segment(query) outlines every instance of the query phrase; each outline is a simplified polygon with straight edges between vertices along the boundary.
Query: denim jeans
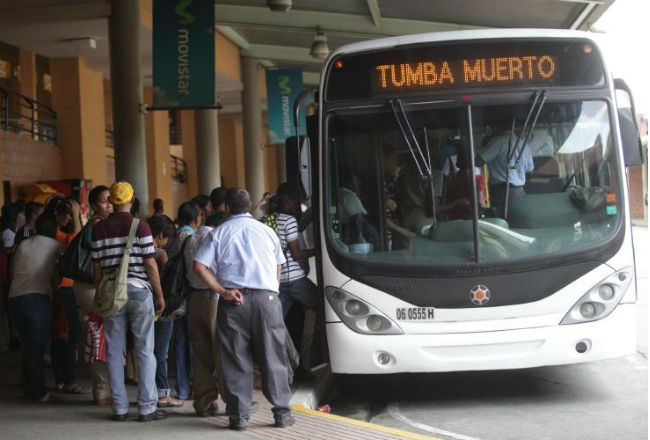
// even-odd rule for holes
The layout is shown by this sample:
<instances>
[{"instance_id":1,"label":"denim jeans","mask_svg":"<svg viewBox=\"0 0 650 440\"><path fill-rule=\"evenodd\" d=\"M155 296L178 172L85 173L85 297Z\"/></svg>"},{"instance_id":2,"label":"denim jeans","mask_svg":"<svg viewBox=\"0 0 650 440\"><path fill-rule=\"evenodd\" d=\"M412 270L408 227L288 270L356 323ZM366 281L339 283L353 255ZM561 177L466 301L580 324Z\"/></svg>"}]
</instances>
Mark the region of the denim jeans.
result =
<instances>
[{"instance_id":1,"label":"denim jeans","mask_svg":"<svg viewBox=\"0 0 650 440\"><path fill-rule=\"evenodd\" d=\"M324 337L325 333L324 331L323 304L317 286L310 281L306 276L297 280L280 283L279 292L279 297L282 307L283 316L285 319L293 302L296 301L300 303L308 309L315 311L316 315L312 344L310 352L310 365L313 366L320 364L326 358Z\"/></svg>"},{"instance_id":2,"label":"denim jeans","mask_svg":"<svg viewBox=\"0 0 650 440\"><path fill-rule=\"evenodd\" d=\"M46 393L44 378L44 356L51 331L52 303L48 294L35 293L22 295L8 300L8 305L10 314L23 344L22 379L25 397L35 400L42 398Z\"/></svg>"},{"instance_id":3,"label":"denim jeans","mask_svg":"<svg viewBox=\"0 0 650 440\"><path fill-rule=\"evenodd\" d=\"M126 337L127 327L130 326L134 341L134 352L138 368L138 400L139 414L144 415L154 412L157 407L157 392L155 379L156 367L156 360L154 354L154 306L151 292L147 289L137 288L129 284L128 289L128 300L124 307L114 314L104 319L107 352L106 357L110 385L113 402L113 414L128 414L129 401L124 382L124 368Z\"/></svg>"},{"instance_id":4,"label":"denim jeans","mask_svg":"<svg viewBox=\"0 0 650 440\"><path fill-rule=\"evenodd\" d=\"M52 365L56 384L62 384L69 385L75 383L75 373L74 369L75 361L75 352L81 331L75 295L72 287L62 287L60 290L64 306L66 318L68 322L69 331L67 340L53 338L51 342L51 349Z\"/></svg>"},{"instance_id":5,"label":"denim jeans","mask_svg":"<svg viewBox=\"0 0 650 440\"><path fill-rule=\"evenodd\" d=\"M189 337L188 319L184 316L174 320L174 339L176 374L176 379L175 386L177 397L184 400L190 399L192 395L192 377L191 354L191 347Z\"/></svg>"},{"instance_id":6,"label":"denim jeans","mask_svg":"<svg viewBox=\"0 0 650 440\"><path fill-rule=\"evenodd\" d=\"M168 376L168 354L170 342L172 335L174 323L173 321L160 321L155 322L155 341L154 352L157 364L155 377L158 394L158 398L170 397L170 388Z\"/></svg>"}]
</instances>

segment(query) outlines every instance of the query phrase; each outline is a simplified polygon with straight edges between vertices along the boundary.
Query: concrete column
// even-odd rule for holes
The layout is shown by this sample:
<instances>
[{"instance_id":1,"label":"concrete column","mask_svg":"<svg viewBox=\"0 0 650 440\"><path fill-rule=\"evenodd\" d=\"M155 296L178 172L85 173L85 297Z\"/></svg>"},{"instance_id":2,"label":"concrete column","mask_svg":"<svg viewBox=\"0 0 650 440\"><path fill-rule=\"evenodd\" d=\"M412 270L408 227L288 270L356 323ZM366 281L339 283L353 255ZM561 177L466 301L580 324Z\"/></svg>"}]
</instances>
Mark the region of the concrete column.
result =
<instances>
[{"instance_id":1,"label":"concrete column","mask_svg":"<svg viewBox=\"0 0 650 440\"><path fill-rule=\"evenodd\" d=\"M259 65L257 60L249 58L243 58L243 79L244 89L242 93L242 108L244 139L244 147L246 188L249 192L253 203L259 201L264 193L265 177L264 152L262 141L262 114L260 100L260 91L258 71Z\"/></svg>"},{"instance_id":2,"label":"concrete column","mask_svg":"<svg viewBox=\"0 0 650 440\"><path fill-rule=\"evenodd\" d=\"M221 186L221 179L219 147L218 113L216 109L204 109L195 111L195 129L196 151L198 178L198 189L201 194L209 195L214 188Z\"/></svg>"},{"instance_id":3,"label":"concrete column","mask_svg":"<svg viewBox=\"0 0 650 440\"><path fill-rule=\"evenodd\" d=\"M139 41L140 19L140 3L132 0L112 0L109 21L110 70L111 74L115 156L116 178L128 181L132 184L144 210L149 206L144 120L143 107L142 82Z\"/></svg>"}]
</instances>

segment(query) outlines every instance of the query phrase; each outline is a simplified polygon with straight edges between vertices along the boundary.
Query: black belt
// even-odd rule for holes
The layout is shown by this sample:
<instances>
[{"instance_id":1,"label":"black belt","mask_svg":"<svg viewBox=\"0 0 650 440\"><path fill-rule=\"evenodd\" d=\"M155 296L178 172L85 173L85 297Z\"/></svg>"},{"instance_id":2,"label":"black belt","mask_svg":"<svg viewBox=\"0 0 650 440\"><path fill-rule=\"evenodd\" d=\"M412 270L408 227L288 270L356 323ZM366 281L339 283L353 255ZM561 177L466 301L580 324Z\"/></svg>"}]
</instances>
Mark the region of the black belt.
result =
<instances>
[{"instance_id":1,"label":"black belt","mask_svg":"<svg viewBox=\"0 0 650 440\"><path fill-rule=\"evenodd\" d=\"M243 294L245 295L257 293L263 293L267 294L269 293L276 294L278 293L270 290L260 289L240 288L223 287L227 290L238 290Z\"/></svg>"},{"instance_id":2,"label":"black belt","mask_svg":"<svg viewBox=\"0 0 650 440\"><path fill-rule=\"evenodd\" d=\"M494 187L505 187L506 185L505 181L500 183L492 184L489 186ZM524 188L524 186L519 186L511 184L509 184L507 185L511 188Z\"/></svg>"}]
</instances>

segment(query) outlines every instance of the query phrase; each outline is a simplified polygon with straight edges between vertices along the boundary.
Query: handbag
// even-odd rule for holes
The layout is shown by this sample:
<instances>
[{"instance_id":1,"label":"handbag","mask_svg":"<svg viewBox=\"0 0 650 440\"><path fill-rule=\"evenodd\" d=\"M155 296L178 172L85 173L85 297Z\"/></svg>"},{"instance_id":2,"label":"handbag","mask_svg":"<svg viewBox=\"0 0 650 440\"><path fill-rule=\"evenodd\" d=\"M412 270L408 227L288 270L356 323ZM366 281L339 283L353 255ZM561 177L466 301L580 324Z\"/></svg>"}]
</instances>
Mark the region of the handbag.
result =
<instances>
[{"instance_id":1,"label":"handbag","mask_svg":"<svg viewBox=\"0 0 650 440\"><path fill-rule=\"evenodd\" d=\"M121 261L118 269L107 273L103 273L98 287L93 300L92 311L103 317L111 316L119 311L126 303L128 299L127 293L128 279L128 270L131 250L140 219L134 218L132 222L129 234Z\"/></svg>"},{"instance_id":2,"label":"handbag","mask_svg":"<svg viewBox=\"0 0 650 440\"><path fill-rule=\"evenodd\" d=\"M57 263L57 267L59 274L63 277L87 283L94 283L93 270L93 266L91 254L92 240L91 236L92 232L92 226L90 221L75 237Z\"/></svg>"},{"instance_id":3,"label":"handbag","mask_svg":"<svg viewBox=\"0 0 650 440\"><path fill-rule=\"evenodd\" d=\"M569 194L571 202L583 211L591 211L599 209L605 206L606 200L606 195L608 188L600 186L593 186L595 187L583 188L581 187L572 189Z\"/></svg>"}]
</instances>

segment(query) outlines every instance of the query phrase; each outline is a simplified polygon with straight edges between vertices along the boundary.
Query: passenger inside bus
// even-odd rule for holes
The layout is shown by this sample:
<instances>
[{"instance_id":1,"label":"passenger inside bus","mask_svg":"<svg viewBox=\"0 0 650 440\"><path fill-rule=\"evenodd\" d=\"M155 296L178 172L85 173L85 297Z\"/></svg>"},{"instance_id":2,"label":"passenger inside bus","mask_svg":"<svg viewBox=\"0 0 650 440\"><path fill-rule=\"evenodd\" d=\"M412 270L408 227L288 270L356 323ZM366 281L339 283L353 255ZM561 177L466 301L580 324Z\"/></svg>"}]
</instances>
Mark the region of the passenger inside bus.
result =
<instances>
[{"instance_id":1,"label":"passenger inside bus","mask_svg":"<svg viewBox=\"0 0 650 440\"><path fill-rule=\"evenodd\" d=\"M402 218L400 186L401 180L402 168L399 163L399 158L396 150L390 143L384 143L383 147L384 181L383 187L386 218L388 250L404 249L408 248L408 239L413 238L416 234L401 225Z\"/></svg>"},{"instance_id":2,"label":"passenger inside bus","mask_svg":"<svg viewBox=\"0 0 650 440\"><path fill-rule=\"evenodd\" d=\"M479 164L488 163L490 192L492 205L499 217L505 217L505 209L506 191L511 199L525 194L524 187L526 180L526 174L534 170L534 165L532 155L527 143L523 140L517 141L517 135L510 129L494 136L483 146L477 151L477 157Z\"/></svg>"},{"instance_id":3,"label":"passenger inside bus","mask_svg":"<svg viewBox=\"0 0 650 440\"><path fill-rule=\"evenodd\" d=\"M373 248L378 245L378 234L376 228L365 218L368 213L360 198L361 179L358 169L350 168L343 180L343 185L339 190L339 206L341 233L341 240L346 243L353 252L362 253L368 253L372 252Z\"/></svg>"}]
</instances>

